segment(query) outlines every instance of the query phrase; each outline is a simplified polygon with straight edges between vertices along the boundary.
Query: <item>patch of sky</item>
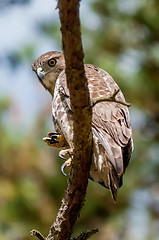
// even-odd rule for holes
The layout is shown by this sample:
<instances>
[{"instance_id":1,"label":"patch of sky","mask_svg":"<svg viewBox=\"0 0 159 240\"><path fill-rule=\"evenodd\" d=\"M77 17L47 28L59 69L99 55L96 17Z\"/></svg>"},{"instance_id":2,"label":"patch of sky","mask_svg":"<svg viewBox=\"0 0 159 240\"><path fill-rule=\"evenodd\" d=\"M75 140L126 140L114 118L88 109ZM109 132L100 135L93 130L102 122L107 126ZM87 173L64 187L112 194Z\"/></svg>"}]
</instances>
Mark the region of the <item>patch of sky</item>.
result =
<instances>
[{"instance_id":1,"label":"patch of sky","mask_svg":"<svg viewBox=\"0 0 159 240\"><path fill-rule=\"evenodd\" d=\"M99 18L95 12L91 11L90 12L90 8L89 5L94 1L90 0L88 1L83 1L81 5L80 13L81 15L81 22L84 26L90 30L94 31L98 29L100 27L101 23Z\"/></svg>"},{"instance_id":2,"label":"patch of sky","mask_svg":"<svg viewBox=\"0 0 159 240\"><path fill-rule=\"evenodd\" d=\"M117 68L118 72L119 70L119 69L123 71L126 76L130 76L137 73L140 69L141 64L143 60L143 57L142 52L133 49L129 49L120 54L118 63ZM133 78L130 79L133 80Z\"/></svg>"},{"instance_id":3,"label":"patch of sky","mask_svg":"<svg viewBox=\"0 0 159 240\"><path fill-rule=\"evenodd\" d=\"M129 15L133 15L134 14L145 4L146 4L146 0L139 0L141 1L137 0L118 0L117 3L117 4L119 11L123 12Z\"/></svg>"},{"instance_id":4,"label":"patch of sky","mask_svg":"<svg viewBox=\"0 0 159 240\"><path fill-rule=\"evenodd\" d=\"M131 122L132 128L135 130L144 128L146 126L147 118L144 112L137 108L133 106L134 107L130 108Z\"/></svg>"},{"instance_id":5,"label":"patch of sky","mask_svg":"<svg viewBox=\"0 0 159 240\"><path fill-rule=\"evenodd\" d=\"M127 239L133 240L134 239L139 240L143 240L147 239L149 231L150 216L147 208L151 200L149 192L146 190L138 190L134 192L131 197L130 202L131 206L129 211L128 209L128 218L126 234Z\"/></svg>"},{"instance_id":6,"label":"patch of sky","mask_svg":"<svg viewBox=\"0 0 159 240\"><path fill-rule=\"evenodd\" d=\"M14 123L20 127L27 130L29 126L31 127L33 121L40 110L40 108L46 104L51 104L51 99L48 92L47 94L38 81L34 73L32 73L31 66L32 62L26 61L23 62L15 69L11 66L8 58L9 54L23 49L23 46L32 42L36 45L35 52L36 58L43 53L50 50L54 49L58 50L54 40L50 40L44 36L37 30L36 26L37 22L44 21L48 19L54 20L58 19L58 12L59 11L55 10L57 2L49 0L44 1L40 0L34 0L29 3L25 5L14 5L10 7L6 8L0 12L0 28L1 32L0 45L0 94L2 98L6 97L11 99L11 108L6 119L7 119L6 124L13 127L13 123ZM50 115L51 118L51 112Z\"/></svg>"}]
</instances>

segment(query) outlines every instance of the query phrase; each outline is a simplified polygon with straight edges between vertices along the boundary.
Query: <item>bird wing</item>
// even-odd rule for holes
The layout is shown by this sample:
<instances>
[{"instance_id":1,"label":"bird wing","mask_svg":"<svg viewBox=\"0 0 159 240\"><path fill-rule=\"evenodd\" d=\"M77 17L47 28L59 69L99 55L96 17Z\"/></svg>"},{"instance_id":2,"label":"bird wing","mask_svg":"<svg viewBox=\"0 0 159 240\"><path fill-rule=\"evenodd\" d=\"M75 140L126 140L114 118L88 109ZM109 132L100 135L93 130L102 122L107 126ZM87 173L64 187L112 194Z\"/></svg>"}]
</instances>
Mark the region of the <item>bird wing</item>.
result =
<instances>
[{"instance_id":1,"label":"bird wing","mask_svg":"<svg viewBox=\"0 0 159 240\"><path fill-rule=\"evenodd\" d=\"M133 146L132 145L132 131L130 125L130 121L128 108L127 106L114 102L103 101L105 102L99 102L93 107L92 112L92 131L96 136L99 140L100 144L104 147L107 157L108 163L107 165L109 169L108 180L108 186L112 193L114 199L116 199L116 194L117 190L122 184L122 176L129 162ZM109 74L103 70L90 64L85 64L85 72L88 82L88 87L90 95L90 99L93 100L100 98L107 98L112 96L115 90L119 90L118 86ZM59 90L67 106L71 111L71 106L69 94L69 90L67 87L66 76L63 72L60 76L60 85ZM120 90L116 96L116 99L125 102L125 98Z\"/></svg>"},{"instance_id":2,"label":"bird wing","mask_svg":"<svg viewBox=\"0 0 159 240\"><path fill-rule=\"evenodd\" d=\"M95 134L99 137L101 143L107 152L109 156L109 159L115 169L118 176L122 175L124 171L124 166L127 166L127 164L124 165L122 153L122 148L126 147L132 134L131 128L129 127L128 126L125 116L125 112L123 108L118 104L114 102L100 102L95 105L93 109L92 120L92 126L95 130L94 129ZM109 150L108 148L107 144L108 146L109 144Z\"/></svg>"},{"instance_id":3,"label":"bird wing","mask_svg":"<svg viewBox=\"0 0 159 240\"><path fill-rule=\"evenodd\" d=\"M92 110L92 131L97 137L104 148L106 153L108 162L107 166L109 171L108 178L108 185L110 189L114 199L116 199L117 190L122 184L122 176L130 160L131 154L133 148L132 135L132 131L130 125L130 120L128 108L127 106L120 104L116 102L103 101L96 103ZM113 79L108 73L101 69L92 65L88 64L86 67L86 76L88 80L89 91L91 100L95 100L101 98L108 98L112 96L115 91L119 90L115 98L120 101L125 102L125 99L121 91L118 86Z\"/></svg>"},{"instance_id":4,"label":"bird wing","mask_svg":"<svg viewBox=\"0 0 159 240\"><path fill-rule=\"evenodd\" d=\"M92 120L92 130L94 134L98 137L99 141L103 146L107 154L107 159L108 163L107 166L109 171L108 178L107 182L110 189L115 200L116 198L117 189L122 185L122 176L125 171L125 169L129 162L132 150L131 137L132 133L131 128L127 126L124 110L117 104L113 102L112 103L106 102L97 103L93 109Z\"/></svg>"}]
</instances>

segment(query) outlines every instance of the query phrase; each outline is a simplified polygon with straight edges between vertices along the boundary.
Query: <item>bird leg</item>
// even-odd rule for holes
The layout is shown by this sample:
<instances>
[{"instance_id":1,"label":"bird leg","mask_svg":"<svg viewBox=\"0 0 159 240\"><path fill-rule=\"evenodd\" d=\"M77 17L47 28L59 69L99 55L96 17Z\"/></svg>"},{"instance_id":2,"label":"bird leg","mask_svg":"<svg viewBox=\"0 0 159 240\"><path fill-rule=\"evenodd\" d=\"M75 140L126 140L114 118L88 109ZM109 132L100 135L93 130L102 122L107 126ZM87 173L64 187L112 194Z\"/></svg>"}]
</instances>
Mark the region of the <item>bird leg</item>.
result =
<instances>
[{"instance_id":1,"label":"bird leg","mask_svg":"<svg viewBox=\"0 0 159 240\"><path fill-rule=\"evenodd\" d=\"M43 140L45 142L50 146L60 148L68 146L68 145L64 137L64 136L59 133L55 132L49 132L47 137L44 137Z\"/></svg>"},{"instance_id":2,"label":"bird leg","mask_svg":"<svg viewBox=\"0 0 159 240\"><path fill-rule=\"evenodd\" d=\"M68 147L68 144L66 140L63 135L59 134L61 133L53 132L49 132L47 137L44 137L43 140L45 142L50 146L60 148L64 147ZM59 156L60 158L65 160L66 161L62 164L61 168L61 171L64 176L67 176L64 171L65 167L70 167L71 165L73 153L73 148L69 148L71 149L66 149L62 150L59 152ZM69 155L69 158L68 159L64 156Z\"/></svg>"},{"instance_id":3,"label":"bird leg","mask_svg":"<svg viewBox=\"0 0 159 240\"><path fill-rule=\"evenodd\" d=\"M61 171L64 176L67 176L64 171L65 167L70 167L72 162L73 152L73 148L68 149L62 150L59 152L59 157L67 161L63 162L65 163L63 163L61 167ZM69 158L67 160L66 159L65 156L68 155L69 155Z\"/></svg>"}]
</instances>

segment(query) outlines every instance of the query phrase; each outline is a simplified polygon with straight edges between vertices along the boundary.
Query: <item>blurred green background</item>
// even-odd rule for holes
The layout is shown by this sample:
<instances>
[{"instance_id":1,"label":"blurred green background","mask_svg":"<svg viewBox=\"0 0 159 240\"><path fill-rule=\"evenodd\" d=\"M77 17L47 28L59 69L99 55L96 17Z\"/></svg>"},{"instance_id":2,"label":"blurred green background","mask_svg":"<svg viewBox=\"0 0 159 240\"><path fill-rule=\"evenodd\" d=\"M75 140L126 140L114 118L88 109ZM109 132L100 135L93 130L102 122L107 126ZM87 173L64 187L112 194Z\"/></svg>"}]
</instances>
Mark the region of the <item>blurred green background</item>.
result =
<instances>
[{"instance_id":1,"label":"blurred green background","mask_svg":"<svg viewBox=\"0 0 159 240\"><path fill-rule=\"evenodd\" d=\"M124 176L124 186L119 190L117 204L113 203L109 192L99 185L89 181L85 205L82 210L81 215L74 229L75 235L84 230L95 228L101 230L91 240L159 240L159 0L82 0L81 5L81 12L82 34L86 63L92 63L104 69L110 73L123 91L127 101L132 104L130 109L135 148L133 154L132 159ZM39 0L0 0L0 27L1 31L0 44L0 240L31 240L29 233L33 228L40 230L45 236L57 213L68 180L61 174L60 169L62 162L58 157L58 150L49 148L42 140L48 131L53 129L51 117L51 98L38 81L30 66L35 59L44 52L51 50L61 50L61 37L58 14L58 10L54 10L58 2L50 0L45 1Z\"/></svg>"}]
</instances>

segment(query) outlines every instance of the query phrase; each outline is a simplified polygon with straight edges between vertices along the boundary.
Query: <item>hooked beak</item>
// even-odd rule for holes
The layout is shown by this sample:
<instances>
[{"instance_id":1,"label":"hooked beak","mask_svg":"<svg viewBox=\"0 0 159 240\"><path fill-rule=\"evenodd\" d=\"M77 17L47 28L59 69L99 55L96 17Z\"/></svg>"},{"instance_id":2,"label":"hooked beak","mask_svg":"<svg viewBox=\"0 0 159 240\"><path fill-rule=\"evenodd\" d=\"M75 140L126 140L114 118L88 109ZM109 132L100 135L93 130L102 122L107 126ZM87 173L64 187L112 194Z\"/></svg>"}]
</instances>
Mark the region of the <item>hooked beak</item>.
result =
<instances>
[{"instance_id":1,"label":"hooked beak","mask_svg":"<svg viewBox=\"0 0 159 240\"><path fill-rule=\"evenodd\" d=\"M38 77L39 77L40 80L42 80L42 78L48 73L46 72L41 68L43 67L38 67L36 72Z\"/></svg>"}]
</instances>

